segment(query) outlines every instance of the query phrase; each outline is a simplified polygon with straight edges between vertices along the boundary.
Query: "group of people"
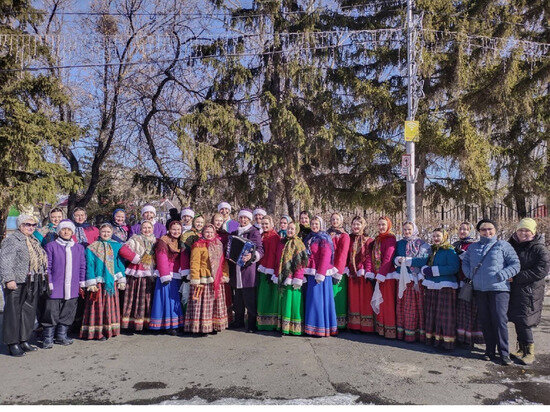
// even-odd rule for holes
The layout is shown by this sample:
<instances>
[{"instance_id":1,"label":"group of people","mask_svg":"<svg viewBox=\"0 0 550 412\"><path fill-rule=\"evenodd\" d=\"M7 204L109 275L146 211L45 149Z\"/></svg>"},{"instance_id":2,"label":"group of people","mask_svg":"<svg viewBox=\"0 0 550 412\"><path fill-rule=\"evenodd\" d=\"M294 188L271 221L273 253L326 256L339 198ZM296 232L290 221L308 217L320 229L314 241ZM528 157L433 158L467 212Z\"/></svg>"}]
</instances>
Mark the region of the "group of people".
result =
<instances>
[{"instance_id":1,"label":"group of people","mask_svg":"<svg viewBox=\"0 0 550 412\"><path fill-rule=\"evenodd\" d=\"M231 205L222 201L208 224L205 218L187 207L163 224L157 221L155 207L146 204L141 211L141 221L128 227L125 210L115 209L111 221L95 227L87 223L86 210L74 209L72 220L64 219L62 209L55 208L50 211L48 224L38 229L36 219L29 215L18 216L18 230L3 240L0 250L0 278L5 298L3 337L11 355L20 356L37 349L29 340L37 318L42 328L42 348L72 344L67 332L71 326L78 328L80 338L105 340L119 334L121 329L132 331L154 330L169 333L215 334L227 328L245 328L250 332L269 330L291 335L334 336L341 330L376 333L389 339L423 342L451 350L457 342L467 346L485 343L484 360L494 360L498 351L502 364L510 364L507 321L515 323L518 341L516 352L512 353L522 364L534 362L534 343L532 329L540 321L544 296L544 279L550 268L550 255L532 218L522 219L509 241L496 239L496 222L484 218L476 226L464 221L458 228L459 240L451 245L447 231L441 227L433 230L430 245L421 239L414 221L402 223L402 240L397 241L390 218L382 217L377 221L377 234L373 239L366 235L366 220L358 215L352 219L349 234L345 231L343 214L332 213L328 230L322 218L301 211L298 223L286 214L276 221L262 209L241 209L236 220L231 219ZM231 244L241 240L245 246L237 256L230 256Z\"/></svg>"}]
</instances>

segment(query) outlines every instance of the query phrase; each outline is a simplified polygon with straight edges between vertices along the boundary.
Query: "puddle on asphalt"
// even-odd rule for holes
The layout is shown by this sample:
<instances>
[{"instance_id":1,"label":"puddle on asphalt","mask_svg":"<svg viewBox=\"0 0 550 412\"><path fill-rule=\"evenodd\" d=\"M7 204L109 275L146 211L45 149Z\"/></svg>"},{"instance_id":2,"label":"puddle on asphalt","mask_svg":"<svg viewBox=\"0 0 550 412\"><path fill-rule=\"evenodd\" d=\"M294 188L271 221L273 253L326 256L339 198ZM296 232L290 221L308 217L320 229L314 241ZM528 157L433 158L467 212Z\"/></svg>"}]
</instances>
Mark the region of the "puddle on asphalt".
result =
<instances>
[{"instance_id":1,"label":"puddle on asphalt","mask_svg":"<svg viewBox=\"0 0 550 412\"><path fill-rule=\"evenodd\" d=\"M137 391L141 390L154 389L163 389L167 387L166 383L160 382L149 382L145 381L143 382L138 382L132 387Z\"/></svg>"}]
</instances>

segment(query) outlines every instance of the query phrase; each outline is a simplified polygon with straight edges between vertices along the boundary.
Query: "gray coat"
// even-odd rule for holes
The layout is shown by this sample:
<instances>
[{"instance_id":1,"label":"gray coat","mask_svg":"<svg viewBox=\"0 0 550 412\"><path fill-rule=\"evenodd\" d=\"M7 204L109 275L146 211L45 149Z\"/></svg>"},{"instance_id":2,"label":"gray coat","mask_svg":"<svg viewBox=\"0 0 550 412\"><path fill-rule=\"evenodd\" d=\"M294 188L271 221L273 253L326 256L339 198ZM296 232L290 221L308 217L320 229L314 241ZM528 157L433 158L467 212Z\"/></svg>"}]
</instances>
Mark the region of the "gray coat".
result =
<instances>
[{"instance_id":1,"label":"gray coat","mask_svg":"<svg viewBox=\"0 0 550 412\"><path fill-rule=\"evenodd\" d=\"M26 235L17 230L6 238L2 243L0 249L0 281L3 286L8 282L13 281L17 283L25 283L27 275L29 274L30 260L26 239ZM29 238L33 242L38 242L38 240L32 236Z\"/></svg>"}]
</instances>

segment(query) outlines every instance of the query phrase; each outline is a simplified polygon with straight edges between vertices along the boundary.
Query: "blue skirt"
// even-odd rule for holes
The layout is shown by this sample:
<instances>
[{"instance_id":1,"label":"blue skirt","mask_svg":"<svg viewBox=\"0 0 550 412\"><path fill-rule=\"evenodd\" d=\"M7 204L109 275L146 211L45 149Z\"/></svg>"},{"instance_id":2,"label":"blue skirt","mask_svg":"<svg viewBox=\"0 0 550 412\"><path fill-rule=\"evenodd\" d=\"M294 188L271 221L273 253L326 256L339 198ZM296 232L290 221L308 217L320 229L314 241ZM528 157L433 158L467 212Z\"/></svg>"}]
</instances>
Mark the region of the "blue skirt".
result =
<instances>
[{"instance_id":1,"label":"blue skirt","mask_svg":"<svg viewBox=\"0 0 550 412\"><path fill-rule=\"evenodd\" d=\"M179 291L182 281L181 279L174 279L164 286L157 277L152 302L151 317L149 325L149 329L154 330L183 328L184 322L184 315L182 309Z\"/></svg>"},{"instance_id":2,"label":"blue skirt","mask_svg":"<svg viewBox=\"0 0 550 412\"><path fill-rule=\"evenodd\" d=\"M307 280L306 287L305 312L305 328L304 330L307 335L312 335L322 337L338 334L338 328L335 305L333 291L333 286L332 277L328 276L318 285L314 275L306 275Z\"/></svg>"}]
</instances>

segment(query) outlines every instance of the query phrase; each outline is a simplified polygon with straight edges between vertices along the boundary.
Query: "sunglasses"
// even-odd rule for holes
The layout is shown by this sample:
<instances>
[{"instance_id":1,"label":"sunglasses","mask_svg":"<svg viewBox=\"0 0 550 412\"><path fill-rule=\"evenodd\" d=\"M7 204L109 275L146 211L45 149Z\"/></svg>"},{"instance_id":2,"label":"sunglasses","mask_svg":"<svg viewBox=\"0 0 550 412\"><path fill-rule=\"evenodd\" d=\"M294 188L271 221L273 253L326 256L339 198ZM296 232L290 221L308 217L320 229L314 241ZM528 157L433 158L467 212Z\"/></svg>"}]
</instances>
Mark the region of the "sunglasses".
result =
<instances>
[{"instance_id":1,"label":"sunglasses","mask_svg":"<svg viewBox=\"0 0 550 412\"><path fill-rule=\"evenodd\" d=\"M23 226L28 227L36 227L37 225L37 223L24 223Z\"/></svg>"}]
</instances>

